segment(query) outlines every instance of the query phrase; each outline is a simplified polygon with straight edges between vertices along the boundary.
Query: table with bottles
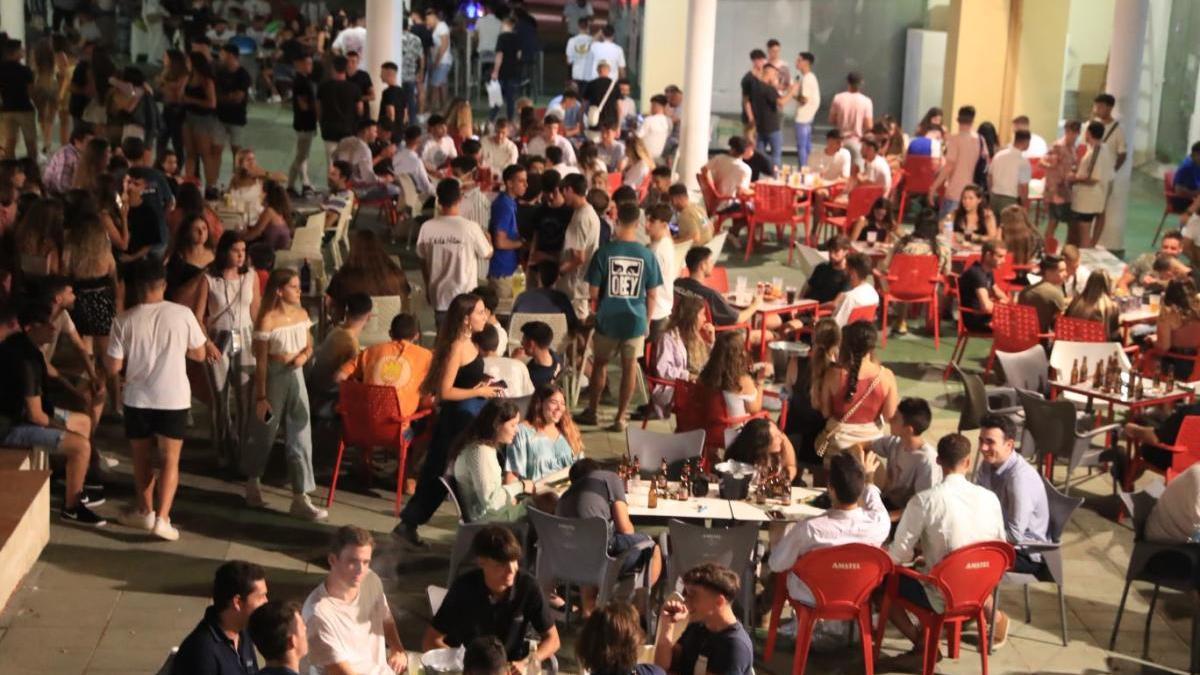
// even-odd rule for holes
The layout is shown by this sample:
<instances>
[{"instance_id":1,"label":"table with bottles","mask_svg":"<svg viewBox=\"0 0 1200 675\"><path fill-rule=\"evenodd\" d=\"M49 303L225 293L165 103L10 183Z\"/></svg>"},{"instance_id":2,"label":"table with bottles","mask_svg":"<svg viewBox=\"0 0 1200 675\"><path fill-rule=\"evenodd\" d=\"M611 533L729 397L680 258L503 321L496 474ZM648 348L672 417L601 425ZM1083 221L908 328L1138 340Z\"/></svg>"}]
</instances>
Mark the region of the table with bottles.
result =
<instances>
[{"instance_id":1,"label":"table with bottles","mask_svg":"<svg viewBox=\"0 0 1200 675\"><path fill-rule=\"evenodd\" d=\"M738 276L735 281L735 288L725 296L731 307L742 309L750 306L755 296L760 296L764 299L755 313L760 319L760 326L765 325L768 315L797 314L811 312L815 315L820 303L818 301L800 297L797 287L793 286L784 287L783 277L775 277L769 282L758 282L752 290L745 276ZM761 330L758 354L758 360L765 360L767 352L768 331Z\"/></svg>"},{"instance_id":2,"label":"table with bottles","mask_svg":"<svg viewBox=\"0 0 1200 675\"><path fill-rule=\"evenodd\" d=\"M1111 405L1126 407L1131 416L1140 409L1194 401L1195 389L1177 382L1171 377L1158 373L1148 377L1133 369L1127 370L1121 367L1115 356L1103 362L1090 365L1086 358L1073 363L1070 371L1062 373L1059 379L1051 382L1051 398L1062 392L1069 392L1084 398L1089 407L1097 400Z\"/></svg>"}]
</instances>

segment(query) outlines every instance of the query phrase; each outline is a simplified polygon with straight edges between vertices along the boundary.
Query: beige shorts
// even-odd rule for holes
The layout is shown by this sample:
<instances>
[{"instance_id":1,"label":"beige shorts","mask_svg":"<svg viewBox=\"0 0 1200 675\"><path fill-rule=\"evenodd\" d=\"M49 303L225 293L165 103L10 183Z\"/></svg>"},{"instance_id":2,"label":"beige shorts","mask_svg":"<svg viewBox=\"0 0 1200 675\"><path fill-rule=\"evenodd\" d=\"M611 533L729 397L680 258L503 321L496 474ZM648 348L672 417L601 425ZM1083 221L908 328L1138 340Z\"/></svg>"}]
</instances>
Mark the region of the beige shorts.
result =
<instances>
[{"instance_id":1,"label":"beige shorts","mask_svg":"<svg viewBox=\"0 0 1200 675\"><path fill-rule=\"evenodd\" d=\"M645 337L641 336L629 339L619 339L603 335L597 331L593 337L593 346L594 358L599 361L606 362L610 361L614 353L619 352L622 359L635 360L644 354Z\"/></svg>"}]
</instances>

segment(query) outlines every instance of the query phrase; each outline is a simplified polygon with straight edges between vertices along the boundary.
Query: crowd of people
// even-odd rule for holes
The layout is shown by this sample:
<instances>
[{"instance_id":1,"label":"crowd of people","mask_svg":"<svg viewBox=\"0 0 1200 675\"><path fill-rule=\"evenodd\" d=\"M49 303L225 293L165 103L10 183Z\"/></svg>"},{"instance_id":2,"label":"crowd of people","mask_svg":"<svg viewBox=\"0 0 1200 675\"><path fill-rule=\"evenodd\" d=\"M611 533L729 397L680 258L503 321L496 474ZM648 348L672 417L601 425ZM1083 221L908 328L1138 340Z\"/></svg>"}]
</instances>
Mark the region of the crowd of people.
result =
<instances>
[{"instance_id":1,"label":"crowd of people","mask_svg":"<svg viewBox=\"0 0 1200 675\"><path fill-rule=\"evenodd\" d=\"M775 39L755 51L741 84L743 129L699 176L718 198L710 212L675 174L683 91L668 85L639 112L622 49L586 0L566 2L568 82L543 109L522 95L540 47L536 22L520 2L483 9L473 28L489 94L488 124L476 124L471 101L449 96L452 20L434 7L405 18L401 60L370 74L361 66L369 31L360 16L328 15L306 2L266 34L262 3L196 3L177 14L157 76L135 65L118 68L104 43L78 31L86 10L31 46L0 37L0 275L0 444L49 448L64 459L62 518L84 526L107 525L100 511L115 460L93 444L98 425L119 419L131 449L135 496L117 521L170 542L182 536L171 516L194 397L217 411L215 428L235 449L247 508L267 507L261 482L278 439L286 458L292 517L322 521L329 513L315 503L314 441L339 422L339 389L348 381L392 388L413 449L412 487L393 533L410 547L427 547L420 531L453 491L464 521L490 523L471 542L478 569L455 578L424 634L421 650L466 646L464 672L496 675L553 658L561 643L552 614L570 601L526 572L529 542L512 534L533 510L610 523L609 552L656 585L665 572L664 552L633 525L624 480L587 454L580 427L624 432L631 419L705 416L715 401L738 433L705 446L704 466L735 459L798 484L828 485L828 512L771 533L768 569L785 576L792 599L815 602L790 569L813 549L860 541L926 571L955 550L979 541L1046 542L1050 536L1046 491L1007 416L984 416L975 469L971 442L958 433L927 440L933 414L929 401L907 396L879 354L875 320L895 255L932 257L939 274L951 274L953 242L979 245L979 258L954 276L964 326L985 334L997 304L1032 305L1045 333L1063 316L1100 322L1111 339L1121 340L1117 294L1161 294L1162 317L1134 338L1187 380L1200 344L1200 302L1190 264L1200 237L1200 142L1173 176L1181 226L1116 279L1081 264L1081 251L1101 239L1109 183L1129 156L1110 94L1096 96L1091 120L1066 122L1062 137L1048 144L1019 115L1007 146L969 104L958 109L953 131L932 108L910 138L891 115L877 119L862 76L852 72L829 104L824 148L811 148L822 92L808 51L788 65ZM246 672L262 654L269 672L299 672L301 660L324 672L401 673L408 656L371 559L375 540L359 527L341 527L328 550L329 575L302 603L269 601L264 570L236 560L217 569L211 607L175 657L174 672ZM823 257L798 292L818 305L815 317L761 312L763 289L738 303L719 287L717 235L740 236L759 181L784 173L782 114L793 109L798 166L827 183L812 199L819 212L864 185L884 188L869 210L820 244ZM745 576L737 569L705 564L682 574L682 599L663 592L652 664L637 665L645 621L629 603L597 603L597 588L583 588L577 657L591 672L691 673L749 674L754 666L752 631L732 610ZM285 172L258 164L248 113L254 97L290 102L296 149ZM1198 528L1195 467L1171 485L1150 523L1169 540L1191 537ZM933 161L934 178L910 231L897 184L912 157ZM312 220L339 263L324 285L295 253ZM811 351L778 374L747 346L774 339L808 342ZM1163 420L1137 420L1124 430L1137 443L1172 442L1191 404ZM382 296L402 299L385 338L365 345L364 330ZM418 291L386 245L405 230L413 237L422 289ZM338 247L351 215L365 205L380 205L380 228L356 219L343 262ZM307 172L313 138L321 134L328 185L318 191ZM771 380L790 398L783 428L765 414ZM412 305L423 292L435 322L432 345L422 346L422 316ZM905 599L927 608L939 602L924 586L900 583ZM1034 573L1044 564L1038 554L1018 547L1016 569ZM916 645L921 634L903 611L890 618ZM583 408L572 412L570 380L588 382ZM642 371L656 377L644 405L634 407ZM855 247L858 241L893 245L881 261ZM1040 233L1031 214L1039 197L1050 224ZM995 646L1007 637L1008 617L997 611ZM246 52L270 56L248 73ZM1065 246L1054 240L1058 222L1068 225ZM232 170L220 181L227 146ZM18 134L28 156L15 159Z\"/></svg>"}]
</instances>

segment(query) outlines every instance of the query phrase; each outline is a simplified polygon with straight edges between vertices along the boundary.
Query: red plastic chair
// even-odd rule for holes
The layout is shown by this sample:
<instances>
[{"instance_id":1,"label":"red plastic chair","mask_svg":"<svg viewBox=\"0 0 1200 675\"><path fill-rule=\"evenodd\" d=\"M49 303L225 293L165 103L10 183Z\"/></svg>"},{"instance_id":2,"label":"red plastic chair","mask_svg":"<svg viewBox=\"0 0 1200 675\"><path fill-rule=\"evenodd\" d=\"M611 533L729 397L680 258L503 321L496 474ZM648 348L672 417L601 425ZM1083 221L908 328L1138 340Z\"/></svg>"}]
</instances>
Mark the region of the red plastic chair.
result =
<instances>
[{"instance_id":1,"label":"red plastic chair","mask_svg":"<svg viewBox=\"0 0 1200 675\"><path fill-rule=\"evenodd\" d=\"M1080 342L1108 342L1108 338L1106 328L1102 322L1070 317L1063 315L1058 317L1055 324L1054 334L1056 340Z\"/></svg>"},{"instance_id":2,"label":"red plastic chair","mask_svg":"<svg viewBox=\"0 0 1200 675\"><path fill-rule=\"evenodd\" d=\"M639 204L644 202L647 196L651 184L652 174L648 172L643 178L642 182L637 187L637 196Z\"/></svg>"},{"instance_id":3,"label":"red plastic chair","mask_svg":"<svg viewBox=\"0 0 1200 675\"><path fill-rule=\"evenodd\" d=\"M1014 264L1008 256L996 269L994 275L996 287L1002 292L1012 297L1022 291L1026 286L1015 282L1019 275L1033 270L1034 264Z\"/></svg>"},{"instance_id":4,"label":"red plastic chair","mask_svg":"<svg viewBox=\"0 0 1200 675\"><path fill-rule=\"evenodd\" d=\"M788 572L777 575L764 658L769 661L773 656L781 613L785 599L794 608L798 622L792 675L803 675L814 626L817 620L857 621L859 625L866 673L872 675L874 671L874 651L870 621L870 595L894 571L894 562L882 548L856 543L815 550L798 559L790 574L795 574L812 592L815 602L813 606L803 604L788 596L787 585Z\"/></svg>"},{"instance_id":5,"label":"red plastic chair","mask_svg":"<svg viewBox=\"0 0 1200 675\"><path fill-rule=\"evenodd\" d=\"M974 330L968 327L964 321L964 316L972 315L977 316L991 316L987 313L967 307L963 304L957 276L953 274L948 277L951 293L955 299L955 303L958 309L956 320L956 342L949 361L943 373L943 380L947 380L952 369L952 365L960 363L965 351L969 338L986 339L992 340L993 335L991 331ZM985 367L985 377L989 373L993 363L994 351L994 346L989 353L989 357ZM964 266L964 271L979 260L978 256L970 256Z\"/></svg>"},{"instance_id":6,"label":"red plastic chair","mask_svg":"<svg viewBox=\"0 0 1200 675\"><path fill-rule=\"evenodd\" d=\"M900 200L898 214L898 219L902 221L907 209L909 195L924 195L928 193L933 184L939 167L938 159L928 156L907 156L902 167L905 175L904 187L900 191Z\"/></svg>"},{"instance_id":7,"label":"red plastic chair","mask_svg":"<svg viewBox=\"0 0 1200 675\"><path fill-rule=\"evenodd\" d=\"M756 235L761 244L763 228L769 223L776 225L777 240L782 241L785 229L790 227L788 265L792 262L797 235L796 228L798 224L807 225L809 204L807 200L801 201L797 199L797 192L790 186L759 183L755 187L755 191L747 217L748 231L746 251L744 259L748 261L754 247ZM805 242L809 241L808 227L804 227Z\"/></svg>"},{"instance_id":8,"label":"red plastic chair","mask_svg":"<svg viewBox=\"0 0 1200 675\"><path fill-rule=\"evenodd\" d=\"M1165 482L1168 483L1194 464L1200 462L1200 416L1191 415L1184 418L1173 445L1168 445L1161 443L1148 444L1148 446L1171 453L1171 465L1164 470L1153 464L1146 462L1142 454L1142 444L1133 445L1131 470L1126 473L1124 490L1132 492L1134 480L1142 471L1147 470L1163 475Z\"/></svg>"},{"instance_id":9,"label":"red plastic chair","mask_svg":"<svg viewBox=\"0 0 1200 675\"><path fill-rule=\"evenodd\" d=\"M918 617L924 641L924 661L923 674L930 675L934 673L942 630L948 624L952 631L949 640L949 656L954 659L958 658L963 623L977 621L980 636L981 674L988 675L987 624L984 605L1014 561L1016 553L1010 543L999 541L984 541L960 548L944 558L926 575L905 567L896 567L889 579L880 612L875 638L875 655L877 659L891 603ZM944 609L939 613L917 605L900 596L898 588L901 576L906 576L940 592L944 600Z\"/></svg>"},{"instance_id":10,"label":"red plastic chair","mask_svg":"<svg viewBox=\"0 0 1200 675\"><path fill-rule=\"evenodd\" d=\"M1152 376L1160 367L1161 359L1168 358L1178 361L1192 361L1192 370L1187 382L1194 382L1200 380L1200 354L1188 354L1151 349L1142 353L1138 369L1146 376Z\"/></svg>"},{"instance_id":11,"label":"red plastic chair","mask_svg":"<svg viewBox=\"0 0 1200 675\"><path fill-rule=\"evenodd\" d=\"M686 380L660 380L656 378L651 383L675 388L671 407L676 417L676 431L681 432L702 429L706 430L702 461L703 468L708 472L716 462L719 450L724 448L724 434L726 429L740 426L752 419L771 417L768 410L737 417L730 417L726 409L723 394L704 385ZM781 410L778 422L780 428L785 428L788 402L777 393L767 390L764 395L781 399Z\"/></svg>"},{"instance_id":12,"label":"red plastic chair","mask_svg":"<svg viewBox=\"0 0 1200 675\"><path fill-rule=\"evenodd\" d=\"M358 196L359 190L377 187L377 183L352 183L351 187L355 192L355 199L359 208L366 207L376 207L380 218L386 219L389 225L394 227L399 219L399 212L396 202L396 197L386 194L370 199L364 199Z\"/></svg>"},{"instance_id":13,"label":"red plastic chair","mask_svg":"<svg viewBox=\"0 0 1200 675\"><path fill-rule=\"evenodd\" d=\"M615 172L607 174L608 190L610 196L623 185L623 176L618 172Z\"/></svg>"},{"instance_id":14,"label":"red plastic chair","mask_svg":"<svg viewBox=\"0 0 1200 675\"><path fill-rule=\"evenodd\" d=\"M720 213L719 208L722 202L733 198L733 195L722 195L717 192L715 185L708 174L702 171L697 174L697 180L700 187L706 210L712 220L714 235L720 233L723 221L728 220L739 221L745 218L745 209L741 206L726 213Z\"/></svg>"},{"instance_id":15,"label":"red plastic chair","mask_svg":"<svg viewBox=\"0 0 1200 675\"><path fill-rule=\"evenodd\" d=\"M1160 236L1165 220L1168 215L1178 215L1184 212L1186 208L1182 209L1176 207L1174 200L1180 197L1173 191L1173 186L1175 171L1173 170L1164 171L1163 178L1163 186L1164 210L1157 227L1151 243L1152 248L1156 245L1157 241Z\"/></svg>"},{"instance_id":16,"label":"red plastic chair","mask_svg":"<svg viewBox=\"0 0 1200 675\"><path fill-rule=\"evenodd\" d=\"M727 268L719 266L714 266L712 273L704 283L706 286L719 293L724 294L729 292L729 286Z\"/></svg>"},{"instance_id":17,"label":"red plastic chair","mask_svg":"<svg viewBox=\"0 0 1200 675\"><path fill-rule=\"evenodd\" d=\"M844 209L839 205L831 204L831 200L825 202L821 223L823 235L825 229L834 229L839 230L844 234L848 234L855 222L869 212L872 204L879 198L883 196L885 191L882 186L872 185L861 185L850 191L843 215L833 215L832 212Z\"/></svg>"},{"instance_id":18,"label":"red plastic chair","mask_svg":"<svg viewBox=\"0 0 1200 675\"><path fill-rule=\"evenodd\" d=\"M993 333L993 356L995 351L1012 352L1021 352L1038 344L1042 339L1053 338L1054 333L1041 333L1037 312L1032 306L1013 303L997 303L994 307L991 325Z\"/></svg>"},{"instance_id":19,"label":"red plastic chair","mask_svg":"<svg viewBox=\"0 0 1200 675\"><path fill-rule=\"evenodd\" d=\"M874 323L878 309L878 305L870 305L868 306L861 306L853 309L847 319L847 325L862 321Z\"/></svg>"},{"instance_id":20,"label":"red plastic chair","mask_svg":"<svg viewBox=\"0 0 1200 675\"><path fill-rule=\"evenodd\" d=\"M433 410L420 410L407 418L402 415L395 387L380 385L372 385L347 380L340 385L339 400L336 409L341 417L341 433L326 507L330 506L334 501L341 464L345 449L348 445L359 447L369 453L371 448L383 446L394 448L398 455L397 486L393 513L398 516L402 497L409 441L405 439L404 433L415 420L428 416Z\"/></svg>"},{"instance_id":21,"label":"red plastic chair","mask_svg":"<svg viewBox=\"0 0 1200 675\"><path fill-rule=\"evenodd\" d=\"M882 346L886 348L888 332L889 309L890 303L913 304L928 304L928 311L926 318L927 326L932 325L936 351L940 346L940 316L938 306L938 286L942 280L938 272L939 261L936 255L911 255L898 253L893 256L886 278L886 287L882 296L883 309L882 326Z\"/></svg>"}]
</instances>

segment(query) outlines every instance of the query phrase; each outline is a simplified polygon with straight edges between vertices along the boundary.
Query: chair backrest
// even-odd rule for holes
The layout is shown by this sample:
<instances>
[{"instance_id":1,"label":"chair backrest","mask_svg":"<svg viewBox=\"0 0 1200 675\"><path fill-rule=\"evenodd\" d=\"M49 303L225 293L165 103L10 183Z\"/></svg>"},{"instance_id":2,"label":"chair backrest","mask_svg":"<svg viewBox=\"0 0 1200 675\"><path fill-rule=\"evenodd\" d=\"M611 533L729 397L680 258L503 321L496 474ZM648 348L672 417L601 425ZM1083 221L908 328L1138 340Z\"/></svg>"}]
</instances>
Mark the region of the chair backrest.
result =
<instances>
[{"instance_id":1,"label":"chair backrest","mask_svg":"<svg viewBox=\"0 0 1200 675\"><path fill-rule=\"evenodd\" d=\"M885 194L884 186L868 184L856 187L849 193L846 215L846 223L853 223L868 214L873 203Z\"/></svg>"},{"instance_id":2,"label":"chair backrest","mask_svg":"<svg viewBox=\"0 0 1200 675\"><path fill-rule=\"evenodd\" d=\"M939 262L936 255L914 255L897 253L893 257L887 272L888 277L887 292L890 296L898 298L926 298L932 295L937 287Z\"/></svg>"},{"instance_id":3,"label":"chair backrest","mask_svg":"<svg viewBox=\"0 0 1200 675\"><path fill-rule=\"evenodd\" d=\"M865 321L874 323L878 309L878 305L859 306L852 310L847 320L847 325L855 323L859 321Z\"/></svg>"},{"instance_id":4,"label":"chair backrest","mask_svg":"<svg viewBox=\"0 0 1200 675\"><path fill-rule=\"evenodd\" d=\"M461 507L461 503L458 497L458 486L456 478L451 475L444 475L439 477L439 481L443 484L447 492L448 497L453 505L458 517L459 525L469 523L467 512Z\"/></svg>"},{"instance_id":5,"label":"chair backrest","mask_svg":"<svg viewBox=\"0 0 1200 675\"><path fill-rule=\"evenodd\" d=\"M1169 199L1175 196L1174 193L1173 187L1175 172L1174 170L1166 170L1163 174L1163 191L1164 197Z\"/></svg>"},{"instance_id":6,"label":"chair backrest","mask_svg":"<svg viewBox=\"0 0 1200 675\"><path fill-rule=\"evenodd\" d=\"M653 173L647 172L640 183L636 188L638 201L640 203L644 202L651 184L652 174Z\"/></svg>"},{"instance_id":7,"label":"chair backrest","mask_svg":"<svg viewBox=\"0 0 1200 675\"><path fill-rule=\"evenodd\" d=\"M392 319L403 310L403 296L395 295L393 296L372 296L372 311L359 336L359 343L362 348L386 342L390 340L389 332Z\"/></svg>"},{"instance_id":8,"label":"chair backrest","mask_svg":"<svg viewBox=\"0 0 1200 675\"><path fill-rule=\"evenodd\" d=\"M702 172L697 174L697 182L700 187L703 200L707 213L711 214L715 214L720 203L720 199L716 192L715 187L709 178Z\"/></svg>"},{"instance_id":9,"label":"chair backrest","mask_svg":"<svg viewBox=\"0 0 1200 675\"><path fill-rule=\"evenodd\" d=\"M666 588L669 592L675 590L678 580L686 571L705 563L715 563L739 572L749 566L758 538L758 525L747 523L727 528L710 528L673 519L668 522L669 532L669 568Z\"/></svg>"},{"instance_id":10,"label":"chair backrest","mask_svg":"<svg viewBox=\"0 0 1200 675\"><path fill-rule=\"evenodd\" d=\"M401 190L401 198L403 205L409 207L413 215L419 215L423 205L422 204L421 196L411 175L406 173L401 173L396 176L396 180Z\"/></svg>"},{"instance_id":11,"label":"chair backrest","mask_svg":"<svg viewBox=\"0 0 1200 675\"><path fill-rule=\"evenodd\" d=\"M890 556L882 548L859 543L852 543L812 551L799 558L792 570L812 592L817 610L840 610L849 614L861 607L886 576L892 572L894 564Z\"/></svg>"},{"instance_id":12,"label":"chair backrest","mask_svg":"<svg viewBox=\"0 0 1200 675\"><path fill-rule=\"evenodd\" d=\"M994 277L996 288L1003 293L1008 294L1019 293L1026 286L1016 283L1018 272L1023 271L1028 271L1033 268L1027 264L1018 265L1014 262L1012 257L1006 256L1003 262L994 270Z\"/></svg>"},{"instance_id":13,"label":"chair backrest","mask_svg":"<svg viewBox=\"0 0 1200 675\"><path fill-rule=\"evenodd\" d=\"M326 212L322 210L314 212L307 217L303 226L297 229L296 234L303 230L316 230L323 233L326 217Z\"/></svg>"},{"instance_id":14,"label":"chair backrest","mask_svg":"<svg viewBox=\"0 0 1200 675\"><path fill-rule=\"evenodd\" d=\"M964 385L965 404L961 407L958 428L959 432L978 429L980 421L988 409L986 387L981 377L977 374L964 372L958 363L951 362L952 368Z\"/></svg>"},{"instance_id":15,"label":"chair backrest","mask_svg":"<svg viewBox=\"0 0 1200 675\"><path fill-rule=\"evenodd\" d=\"M1064 374L1069 373L1075 360L1086 357L1093 370L1095 364L1105 362L1112 356L1116 356L1122 369L1127 369L1131 366L1128 357L1120 342L1063 340L1056 339L1051 349L1049 366L1057 372Z\"/></svg>"},{"instance_id":16,"label":"chair backrest","mask_svg":"<svg viewBox=\"0 0 1200 675\"><path fill-rule=\"evenodd\" d=\"M703 284L718 293L725 293L729 292L729 282L727 268L714 265L712 273Z\"/></svg>"},{"instance_id":17,"label":"chair backrest","mask_svg":"<svg viewBox=\"0 0 1200 675\"><path fill-rule=\"evenodd\" d=\"M1008 352L1000 351L997 347L996 356L1000 363L1008 385L1020 389L1046 394L1049 380L1049 363L1044 351L1039 344L1019 352Z\"/></svg>"},{"instance_id":18,"label":"chair backrest","mask_svg":"<svg viewBox=\"0 0 1200 675\"><path fill-rule=\"evenodd\" d=\"M944 615L975 615L1012 565L1015 555L1013 547L1005 541L983 541L957 549L945 557L928 573L945 598Z\"/></svg>"},{"instance_id":19,"label":"chair backrest","mask_svg":"<svg viewBox=\"0 0 1200 675\"><path fill-rule=\"evenodd\" d=\"M728 231L724 231L719 233L718 233L706 244L704 246L709 249L712 253L714 261L719 260L724 246L728 237Z\"/></svg>"},{"instance_id":20,"label":"chair backrest","mask_svg":"<svg viewBox=\"0 0 1200 675\"><path fill-rule=\"evenodd\" d=\"M753 219L757 222L767 222L771 223L792 221L796 216L795 192L791 187L781 184L758 183L755 187L753 198Z\"/></svg>"},{"instance_id":21,"label":"chair backrest","mask_svg":"<svg viewBox=\"0 0 1200 675\"><path fill-rule=\"evenodd\" d=\"M430 606L431 614L436 615L445 598L448 593L448 588L435 585L429 585L426 589L428 601Z\"/></svg>"},{"instance_id":22,"label":"chair backrest","mask_svg":"<svg viewBox=\"0 0 1200 675\"><path fill-rule=\"evenodd\" d=\"M991 326L994 336L994 346L997 351L1020 352L1039 344L1040 325L1036 310L1031 306L1009 302L994 304Z\"/></svg>"},{"instance_id":23,"label":"chair backrest","mask_svg":"<svg viewBox=\"0 0 1200 675\"><path fill-rule=\"evenodd\" d=\"M674 244L674 248L675 260L679 268L674 272L679 273L684 271L686 263L686 256L692 247L693 241L686 241Z\"/></svg>"},{"instance_id":24,"label":"chair backrest","mask_svg":"<svg viewBox=\"0 0 1200 675\"><path fill-rule=\"evenodd\" d=\"M701 457L705 442L705 429L696 429L684 432L668 433L643 429L630 425L626 430L627 436L627 452L630 460L637 457L644 472L654 473L658 471L661 463L664 459L669 466L687 460Z\"/></svg>"},{"instance_id":25,"label":"chair backrest","mask_svg":"<svg viewBox=\"0 0 1200 675\"><path fill-rule=\"evenodd\" d=\"M938 169L937 159L929 156L908 155L905 160L903 166L906 177L904 192L912 194L923 194L928 192L932 185Z\"/></svg>"},{"instance_id":26,"label":"chair backrest","mask_svg":"<svg viewBox=\"0 0 1200 675\"><path fill-rule=\"evenodd\" d=\"M347 445L369 447L394 444L403 430L404 422L395 388L387 385L374 385L348 380L340 384L337 409L342 421L342 436Z\"/></svg>"},{"instance_id":27,"label":"chair backrest","mask_svg":"<svg viewBox=\"0 0 1200 675\"><path fill-rule=\"evenodd\" d=\"M1055 340L1061 340L1081 342L1108 342L1107 330L1103 322L1061 315L1057 319L1054 328Z\"/></svg>"},{"instance_id":28,"label":"chair backrest","mask_svg":"<svg viewBox=\"0 0 1200 675\"><path fill-rule=\"evenodd\" d=\"M1120 491L1118 494L1124 507L1131 517L1136 541L1145 541L1145 527L1150 514L1158 502L1159 495L1155 494L1158 490L1152 490L1148 488L1134 493ZM1161 490L1161 482L1154 484Z\"/></svg>"},{"instance_id":29,"label":"chair backrest","mask_svg":"<svg viewBox=\"0 0 1200 675\"><path fill-rule=\"evenodd\" d=\"M544 583L556 581L596 586L603 580L609 560L608 551L610 523L602 518L591 518L573 519L561 517L530 508L527 513L537 535L537 578Z\"/></svg>"},{"instance_id":30,"label":"chair backrest","mask_svg":"<svg viewBox=\"0 0 1200 675\"><path fill-rule=\"evenodd\" d=\"M623 177L621 173L617 172L607 174L607 185L610 196L623 185Z\"/></svg>"},{"instance_id":31,"label":"chair backrest","mask_svg":"<svg viewBox=\"0 0 1200 675\"><path fill-rule=\"evenodd\" d=\"M550 326L553 332L553 339L551 347L556 353L561 354L568 335L568 324L566 316L562 314L549 314L517 312L511 315L508 329L509 339L508 347L510 352L519 347L522 339L521 327L525 324L536 321L540 321Z\"/></svg>"},{"instance_id":32,"label":"chair backrest","mask_svg":"<svg viewBox=\"0 0 1200 675\"><path fill-rule=\"evenodd\" d=\"M1065 495L1056 488L1050 480L1043 475L1042 480L1045 488L1048 504L1049 520L1047 535L1050 541L1057 543L1061 542L1062 533L1074 512L1083 502L1084 498L1073 498Z\"/></svg>"},{"instance_id":33,"label":"chair backrest","mask_svg":"<svg viewBox=\"0 0 1200 675\"><path fill-rule=\"evenodd\" d=\"M1076 425L1076 407L1071 401L1062 399L1050 401L1022 390L1018 389L1016 394L1025 414L1025 429L1035 440L1035 449L1038 460L1049 453L1062 457L1070 457L1074 448Z\"/></svg>"}]
</instances>

